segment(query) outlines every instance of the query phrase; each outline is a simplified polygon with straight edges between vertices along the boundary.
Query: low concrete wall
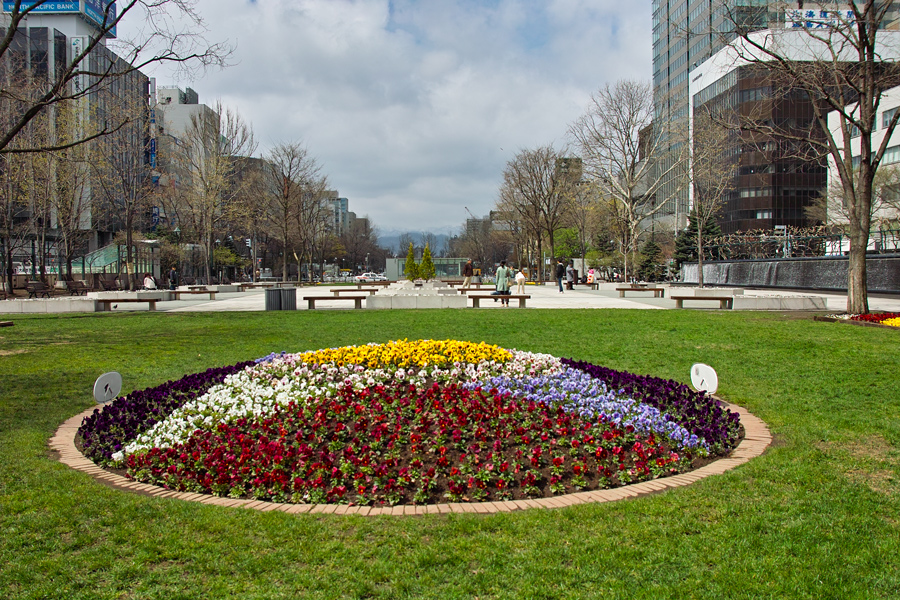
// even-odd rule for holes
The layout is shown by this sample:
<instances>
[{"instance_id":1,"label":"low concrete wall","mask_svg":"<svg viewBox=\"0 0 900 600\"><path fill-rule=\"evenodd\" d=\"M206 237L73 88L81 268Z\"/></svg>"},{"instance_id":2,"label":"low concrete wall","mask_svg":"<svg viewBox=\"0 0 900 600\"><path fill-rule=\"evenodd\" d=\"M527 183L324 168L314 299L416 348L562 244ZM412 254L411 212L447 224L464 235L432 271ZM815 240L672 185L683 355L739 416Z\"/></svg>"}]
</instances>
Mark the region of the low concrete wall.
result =
<instances>
[{"instance_id":1,"label":"low concrete wall","mask_svg":"<svg viewBox=\"0 0 900 600\"><path fill-rule=\"evenodd\" d=\"M778 311L785 310L792 311L796 310L803 311L811 311L826 310L826 303L824 299L820 297L773 297L751 296L735 295L732 308L735 310L769 310Z\"/></svg>"},{"instance_id":2,"label":"low concrete wall","mask_svg":"<svg viewBox=\"0 0 900 600\"><path fill-rule=\"evenodd\" d=\"M413 295L409 294L397 295L382 295L376 294L367 298L365 304L367 309L402 309L467 308L467 297L460 295Z\"/></svg>"},{"instance_id":3,"label":"low concrete wall","mask_svg":"<svg viewBox=\"0 0 900 600\"><path fill-rule=\"evenodd\" d=\"M96 312L97 304L93 298L79 297L64 297L62 298L40 299L17 299L0 301L0 314L31 314L54 313L87 312Z\"/></svg>"},{"instance_id":4,"label":"low concrete wall","mask_svg":"<svg viewBox=\"0 0 900 600\"><path fill-rule=\"evenodd\" d=\"M102 292L88 292L87 295L90 298L107 299L123 299L136 298L148 300L153 299L160 301L168 301L174 299L168 290L158 290L156 291L124 291Z\"/></svg>"},{"instance_id":5,"label":"low concrete wall","mask_svg":"<svg viewBox=\"0 0 900 600\"><path fill-rule=\"evenodd\" d=\"M761 287L817 290L843 292L847 291L848 257L819 257L809 258L704 262L704 285L725 286ZM867 259L867 279L869 292L900 293L900 256L893 255L871 256ZM698 283L698 263L683 263L681 273L683 283Z\"/></svg>"}]
</instances>

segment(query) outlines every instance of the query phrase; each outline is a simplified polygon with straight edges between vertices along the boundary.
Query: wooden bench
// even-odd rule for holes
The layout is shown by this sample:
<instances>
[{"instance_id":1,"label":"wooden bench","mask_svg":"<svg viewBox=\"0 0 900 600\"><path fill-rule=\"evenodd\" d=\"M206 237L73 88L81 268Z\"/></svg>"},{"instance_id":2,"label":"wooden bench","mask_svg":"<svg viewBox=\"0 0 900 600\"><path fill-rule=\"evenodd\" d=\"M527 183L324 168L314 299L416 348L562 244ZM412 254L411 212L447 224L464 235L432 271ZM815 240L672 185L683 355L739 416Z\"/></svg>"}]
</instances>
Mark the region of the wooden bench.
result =
<instances>
[{"instance_id":1,"label":"wooden bench","mask_svg":"<svg viewBox=\"0 0 900 600\"><path fill-rule=\"evenodd\" d=\"M201 289L192 289L188 290L171 290L169 293L173 295L175 300L180 300L179 296L185 294L191 295L198 294L208 294L210 299L211 300L215 300L215 296L217 292L215 290Z\"/></svg>"},{"instance_id":2,"label":"wooden bench","mask_svg":"<svg viewBox=\"0 0 900 600\"><path fill-rule=\"evenodd\" d=\"M625 297L625 293L630 291L643 292L653 292L655 297L664 297L664 288L636 287L625 287L616 289L619 293L619 297Z\"/></svg>"},{"instance_id":3,"label":"wooden bench","mask_svg":"<svg viewBox=\"0 0 900 600\"><path fill-rule=\"evenodd\" d=\"M480 308L480 300L485 299L499 300L508 299L518 299L520 308L525 308L527 299L531 298L531 295L509 294L500 295L484 294L468 294L467 297L473 301L473 308Z\"/></svg>"},{"instance_id":4,"label":"wooden bench","mask_svg":"<svg viewBox=\"0 0 900 600\"><path fill-rule=\"evenodd\" d=\"M42 282L26 282L26 288L29 298L38 298L42 296L48 298L50 297L50 288Z\"/></svg>"},{"instance_id":5,"label":"wooden bench","mask_svg":"<svg viewBox=\"0 0 900 600\"><path fill-rule=\"evenodd\" d=\"M391 282L389 281L371 281L369 282L355 282L354 285L356 285L357 289L361 289L365 287L376 286L389 286Z\"/></svg>"},{"instance_id":6,"label":"wooden bench","mask_svg":"<svg viewBox=\"0 0 900 600\"><path fill-rule=\"evenodd\" d=\"M135 298L113 299L108 299L104 298L102 299L96 299L101 311L110 311L113 304L126 303L145 302L149 304L149 310L155 312L158 299L154 298L147 299L145 298Z\"/></svg>"},{"instance_id":7,"label":"wooden bench","mask_svg":"<svg viewBox=\"0 0 900 600\"><path fill-rule=\"evenodd\" d=\"M328 291L330 291L335 295L333 296L338 296L343 293L369 293L369 295L373 295L380 291L376 288L366 288L344 287L342 288L332 288Z\"/></svg>"},{"instance_id":8,"label":"wooden bench","mask_svg":"<svg viewBox=\"0 0 900 600\"><path fill-rule=\"evenodd\" d=\"M66 281L64 282L68 291L73 295L86 295L87 291L90 291L91 287L90 289L82 280L75 280L71 281Z\"/></svg>"},{"instance_id":9,"label":"wooden bench","mask_svg":"<svg viewBox=\"0 0 900 600\"><path fill-rule=\"evenodd\" d=\"M733 302L733 296L670 296L670 299L675 300L676 304L676 308L684 308L683 303L685 300L696 301L718 301L720 304L720 309L728 309L732 308Z\"/></svg>"},{"instance_id":10,"label":"wooden bench","mask_svg":"<svg viewBox=\"0 0 900 600\"><path fill-rule=\"evenodd\" d=\"M366 298L368 296L341 296L333 295L331 296L307 296L303 299L307 301L308 309L310 310L314 310L317 301L326 301L349 300L354 301L354 309L363 309L362 303Z\"/></svg>"}]
</instances>

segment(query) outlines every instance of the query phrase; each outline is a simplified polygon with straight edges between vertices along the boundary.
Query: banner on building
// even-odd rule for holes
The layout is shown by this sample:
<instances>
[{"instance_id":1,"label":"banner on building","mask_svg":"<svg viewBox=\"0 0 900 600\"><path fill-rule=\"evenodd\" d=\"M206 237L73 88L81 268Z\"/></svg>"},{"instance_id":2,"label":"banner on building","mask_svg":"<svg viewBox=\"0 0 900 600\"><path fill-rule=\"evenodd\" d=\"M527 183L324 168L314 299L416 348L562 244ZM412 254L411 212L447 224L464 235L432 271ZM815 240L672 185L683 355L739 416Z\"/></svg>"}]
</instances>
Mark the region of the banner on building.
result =
<instances>
[{"instance_id":1,"label":"banner on building","mask_svg":"<svg viewBox=\"0 0 900 600\"><path fill-rule=\"evenodd\" d=\"M841 10L829 10L817 7L808 7L801 9L787 9L785 12L785 28L815 29L836 28L842 26L846 26L855 22L853 11L845 9Z\"/></svg>"}]
</instances>

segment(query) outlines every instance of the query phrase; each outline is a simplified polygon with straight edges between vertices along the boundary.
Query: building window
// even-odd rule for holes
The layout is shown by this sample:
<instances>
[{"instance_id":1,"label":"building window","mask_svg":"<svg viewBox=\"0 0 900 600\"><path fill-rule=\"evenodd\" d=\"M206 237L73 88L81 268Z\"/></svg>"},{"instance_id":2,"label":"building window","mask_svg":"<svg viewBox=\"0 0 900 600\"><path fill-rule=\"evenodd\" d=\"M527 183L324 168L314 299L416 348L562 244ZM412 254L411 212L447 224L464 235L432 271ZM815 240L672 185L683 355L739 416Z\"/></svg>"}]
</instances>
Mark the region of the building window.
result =
<instances>
[{"instance_id":1,"label":"building window","mask_svg":"<svg viewBox=\"0 0 900 600\"><path fill-rule=\"evenodd\" d=\"M767 187L759 187L757 188L745 188L740 190L740 197L743 198L758 197L771 196L771 188Z\"/></svg>"},{"instance_id":2,"label":"building window","mask_svg":"<svg viewBox=\"0 0 900 600\"><path fill-rule=\"evenodd\" d=\"M772 211L770 210L764 210L762 211L756 211L756 215L755 218L758 219L771 219L772 217Z\"/></svg>"},{"instance_id":3,"label":"building window","mask_svg":"<svg viewBox=\"0 0 900 600\"><path fill-rule=\"evenodd\" d=\"M887 128L890 122L898 111L898 107L892 108L894 109L887 110L882 113L882 128Z\"/></svg>"}]
</instances>

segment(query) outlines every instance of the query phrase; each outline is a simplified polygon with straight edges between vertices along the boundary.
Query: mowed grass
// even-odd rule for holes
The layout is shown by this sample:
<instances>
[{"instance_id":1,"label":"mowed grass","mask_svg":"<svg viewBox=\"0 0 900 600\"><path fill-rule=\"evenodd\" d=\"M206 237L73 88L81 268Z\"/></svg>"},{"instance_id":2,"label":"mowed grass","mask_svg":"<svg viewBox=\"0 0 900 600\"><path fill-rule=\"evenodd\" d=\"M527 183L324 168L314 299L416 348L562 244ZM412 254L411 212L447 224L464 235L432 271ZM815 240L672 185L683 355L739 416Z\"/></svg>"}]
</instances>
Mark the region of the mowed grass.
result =
<instances>
[{"instance_id":1,"label":"mowed grass","mask_svg":"<svg viewBox=\"0 0 900 600\"><path fill-rule=\"evenodd\" d=\"M716 311L449 310L445 311L306 311L267 313L128 314L8 317L15 325L0 332L0 598L14 598L896 598L900 596L900 391L897 380L900 331L816 322L807 317ZM415 518L311 516L264 513L146 497L114 490L56 462L46 443L61 422L92 405L91 386L98 375L111 369L123 373L126 393L198 371L283 350L293 351L405 338L464 339L582 359L611 367L688 382L691 364L704 361L718 370L721 397L746 407L769 424L777 440L764 455L728 473L668 492L621 502L483 516L452 515Z\"/></svg>"}]
</instances>

